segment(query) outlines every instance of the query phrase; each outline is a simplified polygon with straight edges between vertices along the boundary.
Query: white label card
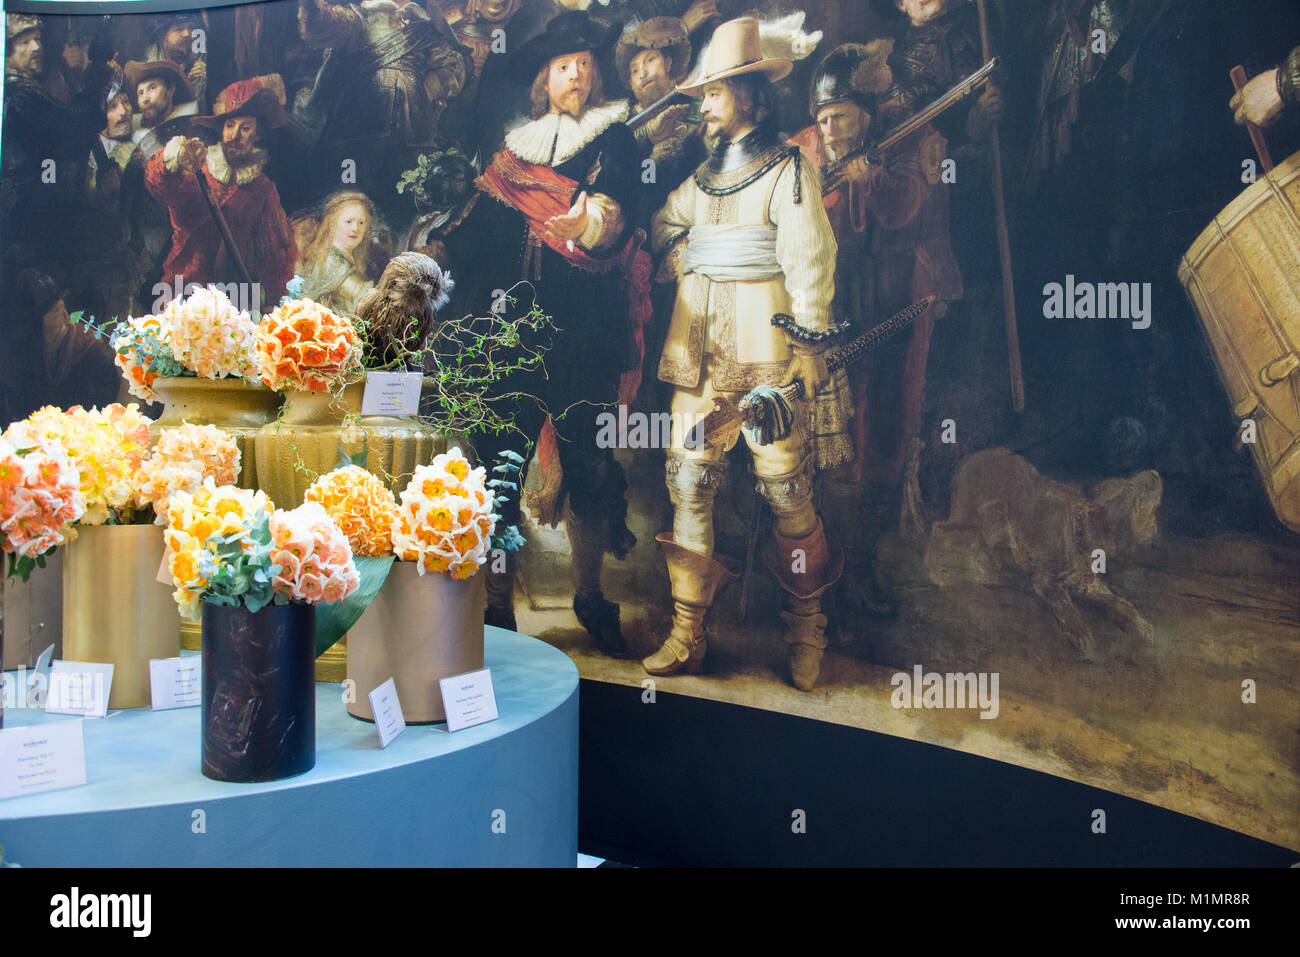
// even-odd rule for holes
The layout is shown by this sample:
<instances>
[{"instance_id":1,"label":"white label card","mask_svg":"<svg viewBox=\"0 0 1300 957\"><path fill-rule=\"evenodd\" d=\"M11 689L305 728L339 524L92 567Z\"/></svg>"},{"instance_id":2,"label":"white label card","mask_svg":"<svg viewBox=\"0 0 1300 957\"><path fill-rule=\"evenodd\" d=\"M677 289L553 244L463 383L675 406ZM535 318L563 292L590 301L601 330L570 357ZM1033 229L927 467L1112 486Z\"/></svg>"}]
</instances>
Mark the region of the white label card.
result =
<instances>
[{"instance_id":1,"label":"white label card","mask_svg":"<svg viewBox=\"0 0 1300 957\"><path fill-rule=\"evenodd\" d=\"M489 668L441 679L440 685L447 717L447 730L452 732L499 718L498 711Z\"/></svg>"},{"instance_id":2,"label":"white label card","mask_svg":"<svg viewBox=\"0 0 1300 957\"><path fill-rule=\"evenodd\" d=\"M67 720L37 725L0 730L0 799L86 784L85 753L82 720Z\"/></svg>"},{"instance_id":3,"label":"white label card","mask_svg":"<svg viewBox=\"0 0 1300 957\"><path fill-rule=\"evenodd\" d=\"M367 372L361 411L361 415L418 415L423 377L422 373Z\"/></svg>"},{"instance_id":4,"label":"white label card","mask_svg":"<svg viewBox=\"0 0 1300 957\"><path fill-rule=\"evenodd\" d=\"M58 660L52 663L45 707L47 713L80 715L84 717L104 717L106 714L114 666L110 664Z\"/></svg>"},{"instance_id":5,"label":"white label card","mask_svg":"<svg viewBox=\"0 0 1300 957\"><path fill-rule=\"evenodd\" d=\"M161 659L151 659L149 663L151 684L151 706L154 711L200 706L201 676L201 655Z\"/></svg>"},{"instance_id":6,"label":"white label card","mask_svg":"<svg viewBox=\"0 0 1300 957\"><path fill-rule=\"evenodd\" d=\"M385 749L391 741L407 727L405 722L397 692L394 679L390 678L370 692L368 696L381 746Z\"/></svg>"}]
</instances>

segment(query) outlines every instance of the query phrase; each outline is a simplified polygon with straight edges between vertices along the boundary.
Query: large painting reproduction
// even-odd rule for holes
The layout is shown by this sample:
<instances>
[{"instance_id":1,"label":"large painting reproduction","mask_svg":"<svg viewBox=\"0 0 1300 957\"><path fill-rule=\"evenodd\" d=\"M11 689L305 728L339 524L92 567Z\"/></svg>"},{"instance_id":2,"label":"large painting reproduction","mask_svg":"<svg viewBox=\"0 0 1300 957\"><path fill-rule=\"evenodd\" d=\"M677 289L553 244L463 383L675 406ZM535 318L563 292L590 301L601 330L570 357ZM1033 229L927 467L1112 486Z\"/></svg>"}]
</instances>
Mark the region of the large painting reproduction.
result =
<instances>
[{"instance_id":1,"label":"large painting reproduction","mask_svg":"<svg viewBox=\"0 0 1300 957\"><path fill-rule=\"evenodd\" d=\"M1203 0L276 0L187 11L72 14L37 3L7 5L0 187L0 423L45 406L137 401L88 320L148 316L193 288L217 283L239 307L261 313L295 293L351 315L395 256L427 255L443 270L436 323L487 317L497 330L515 324L539 362L507 369L485 418L463 436L483 463L513 451L528 460L521 494L503 509L527 543L488 564L486 622L537 636L568 653L585 678L627 686L629 708L671 692L774 710L954 748L1101 787L1300 851L1300 10L1289 0L1226 4Z\"/></svg>"}]
</instances>

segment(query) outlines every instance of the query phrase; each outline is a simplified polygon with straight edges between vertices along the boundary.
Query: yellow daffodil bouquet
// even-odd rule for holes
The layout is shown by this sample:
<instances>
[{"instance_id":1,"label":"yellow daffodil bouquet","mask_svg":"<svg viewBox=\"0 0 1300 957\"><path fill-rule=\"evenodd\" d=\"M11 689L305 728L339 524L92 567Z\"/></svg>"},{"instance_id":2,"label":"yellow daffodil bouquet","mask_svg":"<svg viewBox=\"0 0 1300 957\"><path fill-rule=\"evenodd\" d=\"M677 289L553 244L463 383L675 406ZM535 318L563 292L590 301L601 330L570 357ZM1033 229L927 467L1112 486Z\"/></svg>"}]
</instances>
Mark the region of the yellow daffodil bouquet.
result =
<instances>
[{"instance_id":1,"label":"yellow daffodil bouquet","mask_svg":"<svg viewBox=\"0 0 1300 957\"><path fill-rule=\"evenodd\" d=\"M218 484L209 476L195 493L179 491L170 497L166 535L174 595L184 617L199 621L202 603L243 607L254 613L269 604L301 603L316 605L339 602L356 591L360 578L347 537L317 502L308 502L295 509L277 510L265 493Z\"/></svg>"}]
</instances>

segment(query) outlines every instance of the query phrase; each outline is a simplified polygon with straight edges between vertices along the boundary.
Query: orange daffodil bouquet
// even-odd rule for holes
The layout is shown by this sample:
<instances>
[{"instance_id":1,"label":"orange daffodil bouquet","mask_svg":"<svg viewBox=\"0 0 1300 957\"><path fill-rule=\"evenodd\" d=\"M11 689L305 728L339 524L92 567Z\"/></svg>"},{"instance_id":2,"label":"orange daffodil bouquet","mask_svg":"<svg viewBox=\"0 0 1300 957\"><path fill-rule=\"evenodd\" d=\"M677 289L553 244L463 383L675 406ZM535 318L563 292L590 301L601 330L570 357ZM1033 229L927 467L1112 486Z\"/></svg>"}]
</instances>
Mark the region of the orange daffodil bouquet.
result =
<instances>
[{"instance_id":1,"label":"orange daffodil bouquet","mask_svg":"<svg viewBox=\"0 0 1300 957\"><path fill-rule=\"evenodd\" d=\"M44 555L66 540L68 526L83 515L85 507L80 488L80 477L60 444L12 425L0 438L0 545L8 558L8 574L28 578L33 567L44 567Z\"/></svg>"},{"instance_id":2,"label":"orange daffodil bouquet","mask_svg":"<svg viewBox=\"0 0 1300 957\"><path fill-rule=\"evenodd\" d=\"M263 382L272 389L323 392L357 377L362 373L362 344L352 320L306 298L286 299L263 318L257 328L255 342L257 368Z\"/></svg>"},{"instance_id":3,"label":"orange daffodil bouquet","mask_svg":"<svg viewBox=\"0 0 1300 957\"><path fill-rule=\"evenodd\" d=\"M195 493L177 492L170 499L166 537L175 598L184 618L199 621L202 603L243 607L254 613L269 604L293 602L312 604L338 602L356 591L360 579L347 538L319 504L311 502L292 510L277 510L265 493L218 484L209 476Z\"/></svg>"},{"instance_id":4,"label":"orange daffodil bouquet","mask_svg":"<svg viewBox=\"0 0 1300 957\"><path fill-rule=\"evenodd\" d=\"M319 504L346 535L356 557L380 557L392 554L392 530L398 515L397 504L393 494L379 478L357 465L346 465L319 477L308 489L305 495L305 502Z\"/></svg>"}]
</instances>

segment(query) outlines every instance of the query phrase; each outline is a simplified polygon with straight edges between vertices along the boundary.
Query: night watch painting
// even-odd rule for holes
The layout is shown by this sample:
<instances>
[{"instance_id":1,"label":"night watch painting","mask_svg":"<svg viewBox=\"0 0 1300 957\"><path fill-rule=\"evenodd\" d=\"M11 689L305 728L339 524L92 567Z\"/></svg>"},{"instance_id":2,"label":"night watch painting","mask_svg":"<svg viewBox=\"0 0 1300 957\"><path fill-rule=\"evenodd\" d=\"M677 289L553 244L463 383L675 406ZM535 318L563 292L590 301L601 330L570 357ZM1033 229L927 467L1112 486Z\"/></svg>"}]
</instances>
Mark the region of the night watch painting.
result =
<instances>
[{"instance_id":1,"label":"night watch painting","mask_svg":"<svg viewBox=\"0 0 1300 957\"><path fill-rule=\"evenodd\" d=\"M470 345L494 348L457 428L473 461L515 478L499 517L528 543L484 563L485 622L540 638L571 656L584 679L749 706L934 744L1070 779L1300 851L1300 6L1287 0L611 0L274 0L189 11L74 15L7 9L0 182L0 424L45 407L139 402L98 322L148 320L178 298L213 285L253 319L303 295L373 331L373 359L440 383ZM36 600L41 570L6 587L6 602Z\"/></svg>"}]
</instances>

